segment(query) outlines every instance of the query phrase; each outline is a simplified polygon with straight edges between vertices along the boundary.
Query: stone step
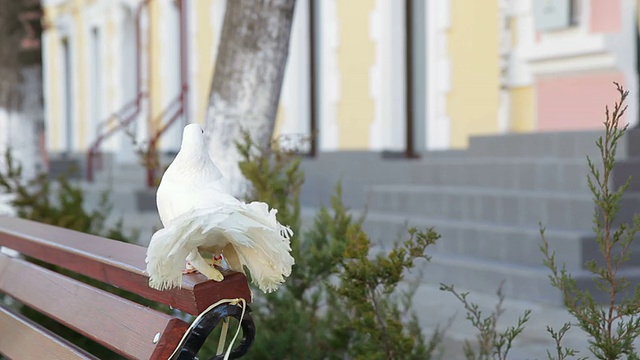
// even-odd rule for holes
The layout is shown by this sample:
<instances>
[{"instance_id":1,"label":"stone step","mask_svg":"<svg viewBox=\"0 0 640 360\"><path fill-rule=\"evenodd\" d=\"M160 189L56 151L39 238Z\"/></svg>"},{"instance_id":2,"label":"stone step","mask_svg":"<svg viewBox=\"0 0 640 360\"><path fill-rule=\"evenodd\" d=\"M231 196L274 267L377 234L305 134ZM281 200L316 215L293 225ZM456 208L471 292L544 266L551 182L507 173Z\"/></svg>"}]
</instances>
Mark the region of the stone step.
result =
<instances>
[{"instance_id":1,"label":"stone step","mask_svg":"<svg viewBox=\"0 0 640 360\"><path fill-rule=\"evenodd\" d=\"M105 168L98 171L95 174L93 183L98 184L109 184L107 185L126 183L138 184L140 186L146 186L146 171L142 166L136 165L128 165L114 165L113 168Z\"/></svg>"},{"instance_id":2,"label":"stone step","mask_svg":"<svg viewBox=\"0 0 640 360\"><path fill-rule=\"evenodd\" d=\"M430 249L435 253L439 253L469 256L489 260L493 260L535 266L543 264L544 257L539 248L542 242L539 228L529 227L498 226L481 223L422 218L407 218L400 215L368 211L364 228L375 243L390 245L395 241L407 239L407 228L412 227L419 229L433 228L443 237ZM593 259L598 260L602 258L593 234L582 232L545 229L545 237L549 244L551 251L557 252L557 260L559 264L565 264L568 269L585 269L584 262ZM623 267L640 266L640 258L632 257ZM632 248L632 252L640 251L640 242L636 242Z\"/></svg>"},{"instance_id":3,"label":"stone step","mask_svg":"<svg viewBox=\"0 0 640 360\"><path fill-rule=\"evenodd\" d=\"M636 127L637 128L628 129L625 136L623 145L621 146L622 150L626 153L628 159L629 158L640 157L640 128Z\"/></svg>"},{"instance_id":4,"label":"stone step","mask_svg":"<svg viewBox=\"0 0 640 360\"><path fill-rule=\"evenodd\" d=\"M597 139L604 134L604 131L595 130L589 131L543 132L543 133L487 135L481 136L474 136L469 139L469 145L468 152L471 157L481 157L494 156L506 158L538 157L567 158L583 158L588 155L595 159L598 155L598 150L595 144ZM627 139L623 137L620 141L620 149L619 156L625 157L627 153Z\"/></svg>"},{"instance_id":5,"label":"stone step","mask_svg":"<svg viewBox=\"0 0 640 360\"><path fill-rule=\"evenodd\" d=\"M640 192L640 157L634 157L636 158L618 161L614 167L612 185L614 189L616 189L623 185L629 180L629 185L627 189L628 192Z\"/></svg>"},{"instance_id":6,"label":"stone step","mask_svg":"<svg viewBox=\"0 0 640 360\"><path fill-rule=\"evenodd\" d=\"M504 280L502 288L503 294L509 298L525 300L559 306L563 305L563 299L560 291L552 286L549 278L550 270L543 266L529 266L476 259L478 258L455 255L439 254L431 257L430 262L424 265L424 273L423 282L430 284L446 284L473 291L486 292L495 291ZM579 289L590 291L596 302L604 303L608 300L608 296L596 289L592 274L585 270L574 270L570 272ZM618 276L626 278L633 286L640 283L640 268L635 267L618 270Z\"/></svg>"},{"instance_id":7,"label":"stone step","mask_svg":"<svg viewBox=\"0 0 640 360\"><path fill-rule=\"evenodd\" d=\"M115 221L122 220L123 230L127 233L137 233L137 243L143 246L148 246L151 236L154 232L163 227L157 214L157 213L148 212L146 213L128 213L114 213L112 217Z\"/></svg>"},{"instance_id":8,"label":"stone step","mask_svg":"<svg viewBox=\"0 0 640 360\"><path fill-rule=\"evenodd\" d=\"M91 209L95 208L101 200L104 193L107 193L109 203L113 207L113 211L126 212L133 212L137 211L137 204L136 193L142 189L142 187L131 184L123 184L120 186L109 186L105 184L101 184L81 182L75 184L80 186L84 191L85 199L87 206Z\"/></svg>"},{"instance_id":9,"label":"stone step","mask_svg":"<svg viewBox=\"0 0 640 360\"><path fill-rule=\"evenodd\" d=\"M539 249L541 240L538 229L498 226L467 222L423 219L408 219L398 215L367 211L364 229L377 249L389 249L396 242L404 240L408 237L407 230L410 226L422 229L433 226L442 236L435 245L428 250L431 260L424 267L423 282L436 285L440 283L451 284L464 289L489 293L493 293L504 279L503 292L507 297L555 305L562 305L562 297L558 290L552 287L548 279L549 271L543 264L543 256ZM545 235L550 245L551 250L556 252L556 261L559 266L565 265L581 288L595 291L591 274L585 270L584 260L600 258L597 246L591 235L586 233L547 230ZM640 259L633 259L620 269L620 275L625 276L634 284L640 283ZM303 226L308 228L313 222L314 208L302 208ZM355 217L362 215L362 211L351 211ZM597 295L597 301L606 301L605 296Z\"/></svg>"},{"instance_id":10,"label":"stone step","mask_svg":"<svg viewBox=\"0 0 640 360\"><path fill-rule=\"evenodd\" d=\"M543 257L539 247L542 242L539 229L502 226L492 226L487 224L422 218L418 219L376 212L368 212L363 228L374 242L389 246L395 242L408 238L407 231L410 226L419 229L432 228L441 235L440 239L429 251L438 254L462 255L496 261L511 262L528 265L543 265ZM562 256L557 259L566 264L567 268L574 269L582 268L584 260L582 249L582 245L584 234L575 232L548 230L545 236L553 248L557 248Z\"/></svg>"},{"instance_id":11,"label":"stone step","mask_svg":"<svg viewBox=\"0 0 640 360\"><path fill-rule=\"evenodd\" d=\"M428 252L432 259L425 269L425 281L434 284L442 283L453 284L467 289L488 292L496 290L501 281L506 280L503 289L506 296L525 300L561 305L562 301L558 291L551 286L548 279L549 271L543 264L544 257L539 248L541 241L539 230L509 227L499 227L451 221L401 219L401 217L382 213L368 212L364 228L371 238L387 249L395 242L407 238L406 230L410 225L419 228L433 227L442 237ZM584 264L586 260L596 259L599 263L603 262L597 244L592 235L579 233L547 230L545 236L550 245L550 250L556 252L556 261L559 266L565 265L579 284L580 288L595 291L591 274L586 271ZM640 284L640 259L634 258L620 268L620 275L625 276L634 284ZM640 251L640 244L635 244L633 251ZM605 301L607 297L599 296L597 301Z\"/></svg>"},{"instance_id":12,"label":"stone step","mask_svg":"<svg viewBox=\"0 0 640 360\"><path fill-rule=\"evenodd\" d=\"M147 172L144 166L138 161L131 163L124 163L116 162L113 155L104 152L101 167L99 162L96 163L96 167L94 169L94 183L106 183L110 184L122 182L127 182L138 183L142 186L146 186L146 181ZM175 154L166 153L161 153L160 158L161 166L163 169L168 166L175 156Z\"/></svg>"},{"instance_id":13,"label":"stone step","mask_svg":"<svg viewBox=\"0 0 640 360\"><path fill-rule=\"evenodd\" d=\"M507 159L491 158L475 160L471 158L434 160L404 160L386 161L372 155L352 154L342 152L338 154L322 154L318 159L304 159L302 168L305 172L305 182L301 196L303 204L313 206L328 199L333 192L338 181L342 184L345 203L351 206L363 206L371 186L382 185L416 185L483 188L491 190L508 190L557 192L577 194L589 194L587 179L588 167L585 159Z\"/></svg>"},{"instance_id":14,"label":"stone step","mask_svg":"<svg viewBox=\"0 0 640 360\"><path fill-rule=\"evenodd\" d=\"M445 254L438 254L432 256L429 262L424 265L424 274L423 281L428 284L441 284L451 285L471 291L495 292L502 283L502 292L507 298L524 299L535 302L557 305L561 305L563 300L561 292L551 286L548 276L550 271L542 266L528 266L484 260L473 257Z\"/></svg>"},{"instance_id":15,"label":"stone step","mask_svg":"<svg viewBox=\"0 0 640 360\"><path fill-rule=\"evenodd\" d=\"M422 161L411 164L406 170L408 178L406 183L445 186L469 186L496 189L507 189L529 191L559 191L577 193L588 192L587 178L588 168L586 159L560 159L527 158L511 159L489 158L475 159L468 157L463 159L439 161Z\"/></svg>"},{"instance_id":16,"label":"stone step","mask_svg":"<svg viewBox=\"0 0 640 360\"><path fill-rule=\"evenodd\" d=\"M423 216L439 219L447 219L513 226L536 227L539 222L549 229L563 230L589 231L592 226L594 207L592 198L588 195L556 192L530 192L449 186L386 185L372 186L368 198L367 206L370 210L397 214L405 216ZM630 192L621 200L622 204L618 218L618 222L632 222L634 214L640 210L640 196Z\"/></svg>"},{"instance_id":17,"label":"stone step","mask_svg":"<svg viewBox=\"0 0 640 360\"><path fill-rule=\"evenodd\" d=\"M84 178L85 170L85 165L81 158L70 156L65 156L59 155L49 159L48 168L48 174L49 178L54 179L61 177L69 179L80 179Z\"/></svg>"}]
</instances>

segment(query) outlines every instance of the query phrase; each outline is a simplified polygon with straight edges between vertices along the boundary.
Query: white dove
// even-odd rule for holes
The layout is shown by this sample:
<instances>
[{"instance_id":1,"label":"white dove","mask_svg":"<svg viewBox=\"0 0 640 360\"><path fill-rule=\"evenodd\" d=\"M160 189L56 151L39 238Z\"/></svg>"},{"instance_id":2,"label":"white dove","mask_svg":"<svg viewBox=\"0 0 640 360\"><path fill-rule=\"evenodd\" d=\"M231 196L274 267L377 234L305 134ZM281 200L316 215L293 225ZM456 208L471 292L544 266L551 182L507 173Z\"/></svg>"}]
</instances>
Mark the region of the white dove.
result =
<instances>
[{"instance_id":1,"label":"white dove","mask_svg":"<svg viewBox=\"0 0 640 360\"><path fill-rule=\"evenodd\" d=\"M150 287L161 290L180 286L186 261L210 279L221 281L224 277L217 269L206 262L199 251L208 251L217 258L221 253L230 269L241 272L247 267L253 282L264 292L274 291L290 275L294 260L290 253L290 238L292 231L278 222L276 218L277 210L269 208L267 204L261 202L243 203L226 192L222 175L209 156L202 128L196 124L190 124L184 128L181 148L174 160L164 173L157 191L157 208L164 228L154 233L148 248L146 261Z\"/></svg>"}]
</instances>

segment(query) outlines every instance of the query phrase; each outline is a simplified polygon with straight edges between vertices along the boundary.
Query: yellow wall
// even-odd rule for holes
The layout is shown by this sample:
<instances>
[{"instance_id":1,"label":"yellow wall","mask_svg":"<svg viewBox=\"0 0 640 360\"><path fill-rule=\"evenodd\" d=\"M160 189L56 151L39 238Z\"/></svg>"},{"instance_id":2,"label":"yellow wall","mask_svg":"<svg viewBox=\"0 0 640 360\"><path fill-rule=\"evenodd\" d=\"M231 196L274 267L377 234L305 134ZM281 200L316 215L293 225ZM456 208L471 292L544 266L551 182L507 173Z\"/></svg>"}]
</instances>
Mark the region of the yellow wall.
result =
<instances>
[{"instance_id":1,"label":"yellow wall","mask_svg":"<svg viewBox=\"0 0 640 360\"><path fill-rule=\"evenodd\" d=\"M44 70L48 77L45 90L47 97L47 108L52 126L46 130L51 132L50 137L52 143L48 145L53 149L59 149L63 146L60 140L62 122L60 118L61 106L61 92L57 88L61 81L59 69L61 65L60 62L60 56L59 35L56 29L52 27L48 32L48 41L45 43L47 54L52 60L46 63ZM45 8L43 10L47 19L50 12Z\"/></svg>"},{"instance_id":2,"label":"yellow wall","mask_svg":"<svg viewBox=\"0 0 640 360\"><path fill-rule=\"evenodd\" d=\"M277 110L272 139L277 139L281 134L282 128L286 119L286 111L283 105L282 106L282 101L280 101Z\"/></svg>"},{"instance_id":3,"label":"yellow wall","mask_svg":"<svg viewBox=\"0 0 640 360\"><path fill-rule=\"evenodd\" d=\"M74 29L84 29L83 8L94 1L88 0L69 0L58 5L43 8L48 37L45 44L47 53L51 60L46 70L48 79L46 89L49 115L52 126L46 131L51 131L52 144L48 145L53 149L61 151L64 145L61 141L61 131L66 120L59 118L62 110L63 94L59 89L64 80L60 76L62 67L61 58L61 43L63 34L59 33L53 24L59 16L71 16L72 25ZM84 31L74 31L71 37L70 49L73 57L72 61L73 67L72 71L73 91L74 98L72 102L74 108L67 110L75 116L74 141L82 149L86 148L92 140L87 136L94 129L87 129L88 120L87 107L87 102L84 98L88 92L87 86L86 41Z\"/></svg>"},{"instance_id":4,"label":"yellow wall","mask_svg":"<svg viewBox=\"0 0 640 360\"><path fill-rule=\"evenodd\" d=\"M337 118L339 130L339 147L346 150L351 149L369 149L370 137L370 126L374 119L374 102L369 93L369 75L370 69L374 62L374 44L369 34L369 16L375 5L375 0L343 1L337 1L337 10L340 33L340 46L338 52L338 64L341 88L340 92L341 96L337 106Z\"/></svg>"},{"instance_id":5,"label":"yellow wall","mask_svg":"<svg viewBox=\"0 0 640 360\"><path fill-rule=\"evenodd\" d=\"M516 16L512 16L510 20L509 28L510 32L510 44L512 48L513 48L517 47L518 43L518 19Z\"/></svg>"},{"instance_id":6,"label":"yellow wall","mask_svg":"<svg viewBox=\"0 0 640 360\"><path fill-rule=\"evenodd\" d=\"M86 104L89 102L84 98L88 92L86 80L87 80L86 62L85 61L87 48L85 38L85 31L74 31L74 41L71 45L72 49L74 65L73 83L76 97L72 103L76 106L75 113L75 120L77 124L76 130L74 134L76 137L76 142L81 148L88 147L90 140L87 135L87 111ZM72 12L75 29L84 29L84 22L82 14L84 0L75 0Z\"/></svg>"},{"instance_id":7,"label":"yellow wall","mask_svg":"<svg viewBox=\"0 0 640 360\"><path fill-rule=\"evenodd\" d=\"M534 132L534 90L532 86L524 86L522 87L512 88L510 91L510 131L519 132Z\"/></svg>"},{"instance_id":8,"label":"yellow wall","mask_svg":"<svg viewBox=\"0 0 640 360\"><path fill-rule=\"evenodd\" d=\"M160 115L163 109L162 84L163 73L160 61L162 54L161 43L161 8L159 0L152 0L149 4L150 31L148 44L149 48L147 53L150 64L149 88L150 110L151 115L149 127L153 134L157 126L159 126L162 122Z\"/></svg>"},{"instance_id":9,"label":"yellow wall","mask_svg":"<svg viewBox=\"0 0 640 360\"><path fill-rule=\"evenodd\" d=\"M107 72L106 85L106 98L107 113L110 114L118 110L116 102L116 84L118 83L111 74L116 74L115 70L117 58L121 54L111 51L106 51L105 55L106 57L106 67L105 71ZM118 26L115 22L113 14L113 8L109 8L106 23L106 36L104 42L110 50L112 41L117 38L117 30ZM108 124L109 128L113 127L118 123L115 121L110 121ZM131 101L128 99L122 99L125 101ZM99 121L103 121L103 119L99 119ZM115 77L119 79L121 77Z\"/></svg>"},{"instance_id":10,"label":"yellow wall","mask_svg":"<svg viewBox=\"0 0 640 360\"><path fill-rule=\"evenodd\" d=\"M451 63L451 90L447 98L447 112L451 120L451 144L453 148L467 147L469 135L493 133L498 131L499 78L498 57L498 11L497 0L451 0L451 26L448 38L448 51Z\"/></svg>"},{"instance_id":11,"label":"yellow wall","mask_svg":"<svg viewBox=\"0 0 640 360\"><path fill-rule=\"evenodd\" d=\"M639 32L640 30L640 0L636 0L636 19Z\"/></svg>"},{"instance_id":12,"label":"yellow wall","mask_svg":"<svg viewBox=\"0 0 640 360\"><path fill-rule=\"evenodd\" d=\"M191 96L195 96L197 107L194 115L196 122L203 124L209 100L211 82L213 77L214 65L214 60L212 48L215 46L214 41L217 37L211 25L211 11L212 1L197 1L191 2L195 12L197 31L195 38L196 46L195 52L192 56L196 56L197 69L196 70L196 83L191 86Z\"/></svg>"}]
</instances>

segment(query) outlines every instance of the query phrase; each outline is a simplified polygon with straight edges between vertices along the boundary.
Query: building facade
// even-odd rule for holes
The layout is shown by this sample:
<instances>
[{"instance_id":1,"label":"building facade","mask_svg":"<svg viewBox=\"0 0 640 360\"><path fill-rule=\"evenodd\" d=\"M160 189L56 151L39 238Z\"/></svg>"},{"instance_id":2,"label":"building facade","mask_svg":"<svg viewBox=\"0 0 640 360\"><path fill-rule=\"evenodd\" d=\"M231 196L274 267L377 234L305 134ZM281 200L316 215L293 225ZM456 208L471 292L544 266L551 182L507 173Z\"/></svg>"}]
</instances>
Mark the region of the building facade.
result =
<instances>
[{"instance_id":1,"label":"building facade","mask_svg":"<svg viewBox=\"0 0 640 360\"><path fill-rule=\"evenodd\" d=\"M317 134L316 150L323 152L358 150L399 152L410 155L432 150L465 148L473 135L594 129L602 123L602 108L614 98L613 80L635 93L638 89L638 0L356 0L298 0L276 129L279 134ZM135 147L175 117L177 122L161 137L160 148L167 151L178 150L182 122L203 122L225 8L225 0L43 0L44 20L43 49L46 146L51 153L84 153L117 124L126 123L128 131L117 131L98 145L102 150L114 152L121 161L135 161ZM628 122L637 123L637 99L629 103Z\"/></svg>"}]
</instances>

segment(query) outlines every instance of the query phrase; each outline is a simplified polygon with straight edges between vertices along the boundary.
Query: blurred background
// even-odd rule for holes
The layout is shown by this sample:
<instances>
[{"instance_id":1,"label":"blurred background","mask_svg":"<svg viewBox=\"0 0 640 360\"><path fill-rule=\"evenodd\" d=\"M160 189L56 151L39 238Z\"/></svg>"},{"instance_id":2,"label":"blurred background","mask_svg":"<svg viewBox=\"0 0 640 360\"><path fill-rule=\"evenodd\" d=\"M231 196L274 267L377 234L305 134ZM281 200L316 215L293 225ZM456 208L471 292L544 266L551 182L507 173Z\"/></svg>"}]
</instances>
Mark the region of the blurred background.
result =
<instances>
[{"instance_id":1,"label":"blurred background","mask_svg":"<svg viewBox=\"0 0 640 360\"><path fill-rule=\"evenodd\" d=\"M443 236L429 270L436 280L478 290L495 289L503 278L507 296L555 304L561 303L560 294L550 286L539 249L538 222L543 222L561 260L581 278L582 263L596 251L590 244L592 204L586 181L586 155L598 155L594 144L604 119L604 106L616 100L615 81L631 91L626 118L633 128L638 122L638 19L640 1L627 0L297 0L274 134L312 138L299 143L306 179L301 200L309 210L327 199L337 181L342 181L346 203L356 212L368 212L366 226L372 237L390 243L407 225L434 226ZM57 175L73 164L79 168L78 178L88 190L116 184L110 197L128 226L143 227L143 235L159 222L153 206L143 206L145 191L153 203L153 190L147 187L138 152L153 139L165 165L179 149L182 125L192 122L204 124L226 6L223 0L3 0L0 18L0 148L11 148L25 167L26 176L43 170ZM632 131L619 152L620 165L613 182L618 184L639 169ZM629 218L637 207L634 192L640 190L633 182L621 214ZM634 264L630 271L632 279L640 275Z\"/></svg>"},{"instance_id":2,"label":"blurred background","mask_svg":"<svg viewBox=\"0 0 640 360\"><path fill-rule=\"evenodd\" d=\"M395 152L411 157L431 150L466 149L473 135L547 132L599 128L603 105L615 96L611 83L616 81L635 94L637 87L638 3L631 0L493 0L480 2L467 0L336 1L299 0L296 5L287 66L276 125L276 134L318 134L313 153L350 150ZM177 111L180 123L204 121L225 8L225 0L80 1L6 1L4 16L16 18L12 27L22 27L13 43L5 41L5 51L21 52L23 105L19 112L32 112L27 118L37 117L38 129L45 129L44 149L50 157L85 153L116 120L112 114L135 118L129 126L140 139L164 121L171 120ZM121 162L136 161L124 130L107 137L100 146ZM179 145L181 125L175 127L161 139L164 151L176 151ZM628 122L637 123L637 101L630 102ZM8 118L18 114L3 114L4 128Z\"/></svg>"}]
</instances>

